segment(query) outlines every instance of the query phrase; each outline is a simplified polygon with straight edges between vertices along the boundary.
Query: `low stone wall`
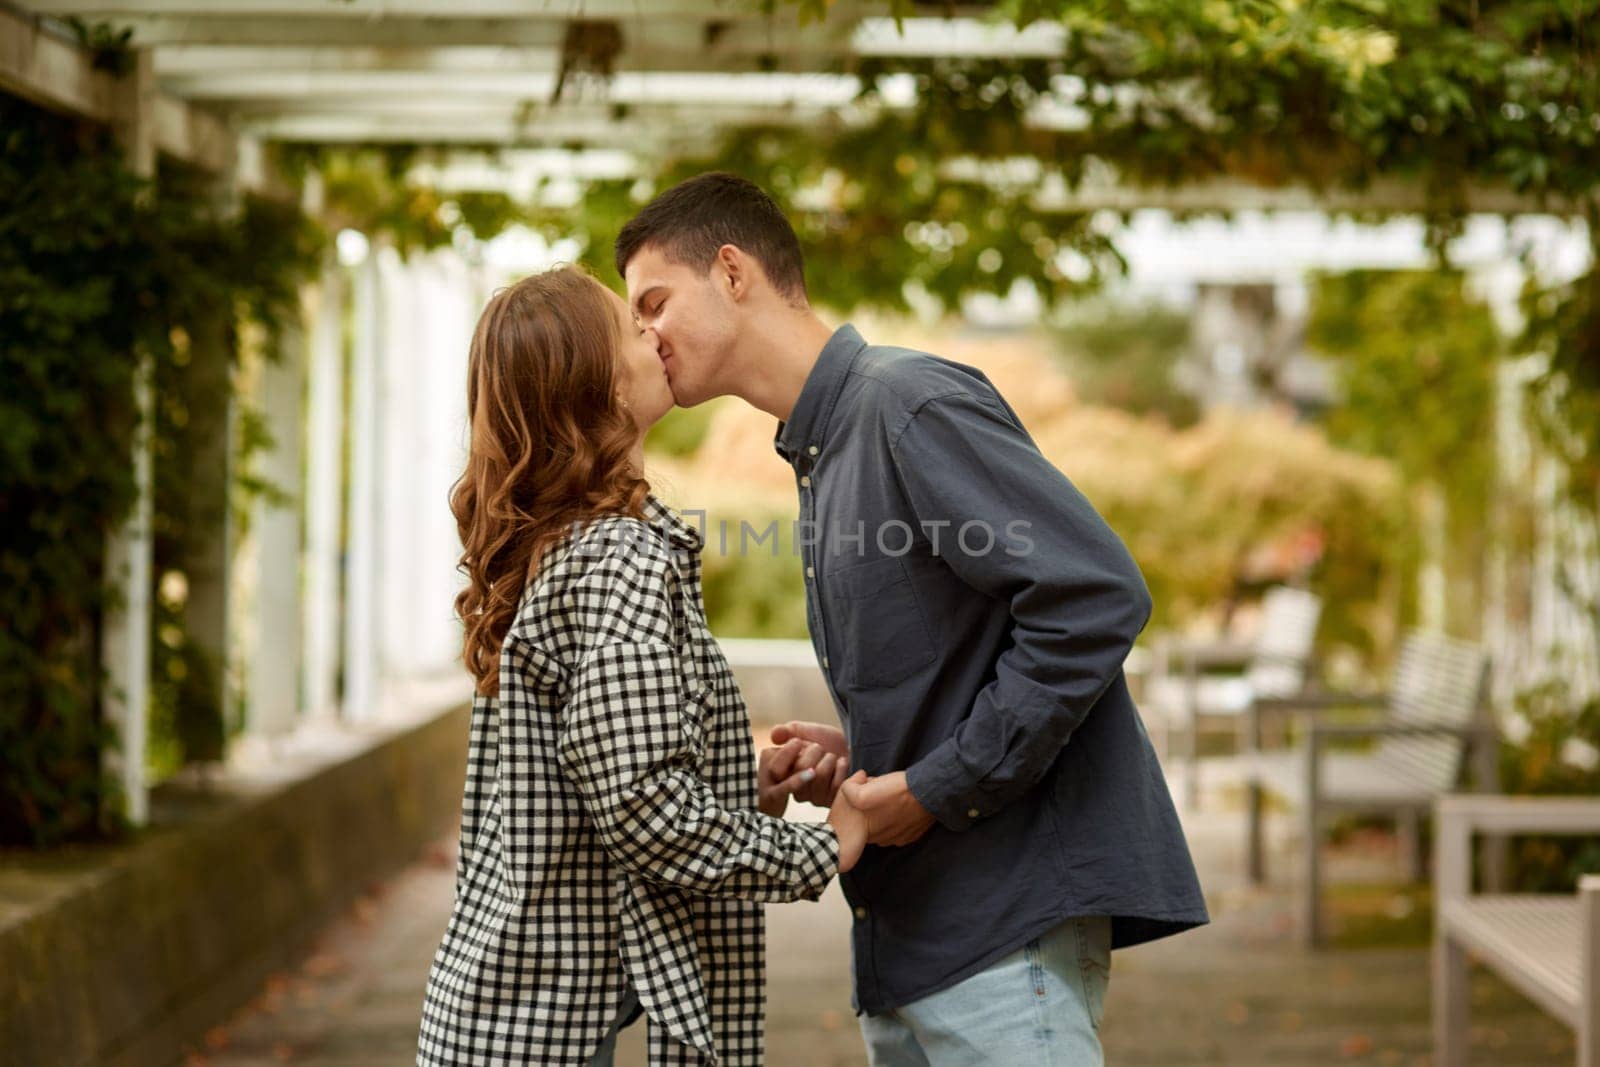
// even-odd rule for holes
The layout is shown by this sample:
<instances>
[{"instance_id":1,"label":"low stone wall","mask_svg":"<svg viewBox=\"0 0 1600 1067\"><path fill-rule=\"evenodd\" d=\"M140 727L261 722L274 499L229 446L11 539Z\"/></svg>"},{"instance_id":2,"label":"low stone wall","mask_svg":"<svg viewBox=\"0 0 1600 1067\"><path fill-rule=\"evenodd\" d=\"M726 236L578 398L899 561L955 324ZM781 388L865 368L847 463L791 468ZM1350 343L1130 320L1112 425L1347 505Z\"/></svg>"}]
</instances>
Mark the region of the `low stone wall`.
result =
<instances>
[{"instance_id":1,"label":"low stone wall","mask_svg":"<svg viewBox=\"0 0 1600 1067\"><path fill-rule=\"evenodd\" d=\"M772 640L718 639L748 706L753 724L760 729L791 720L809 720L833 724L837 722L837 712L812 646L809 640Z\"/></svg>"},{"instance_id":2,"label":"low stone wall","mask_svg":"<svg viewBox=\"0 0 1600 1067\"><path fill-rule=\"evenodd\" d=\"M152 797L152 824L129 844L0 857L0 1060L21 1065L165 1065L180 1062L184 1046L197 1047L206 1029L224 1020L259 991L267 977L304 954L317 930L349 905L365 888L411 862L458 818L466 756L468 709L460 706L405 725L377 726L297 757L274 760L268 773L247 778L232 775L206 788L165 786Z\"/></svg>"}]
</instances>

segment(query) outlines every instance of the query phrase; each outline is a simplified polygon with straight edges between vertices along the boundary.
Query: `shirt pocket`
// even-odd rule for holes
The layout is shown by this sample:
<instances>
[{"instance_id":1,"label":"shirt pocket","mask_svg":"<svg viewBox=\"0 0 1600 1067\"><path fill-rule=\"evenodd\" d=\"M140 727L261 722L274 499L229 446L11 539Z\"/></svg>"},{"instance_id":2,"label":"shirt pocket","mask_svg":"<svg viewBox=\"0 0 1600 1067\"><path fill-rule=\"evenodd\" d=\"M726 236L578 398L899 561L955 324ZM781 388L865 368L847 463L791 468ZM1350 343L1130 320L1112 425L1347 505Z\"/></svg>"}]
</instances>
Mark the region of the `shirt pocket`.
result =
<instances>
[{"instance_id":1,"label":"shirt pocket","mask_svg":"<svg viewBox=\"0 0 1600 1067\"><path fill-rule=\"evenodd\" d=\"M824 583L833 623L840 642L828 649L831 668L848 684L863 688L889 687L907 679L936 658L936 652L911 574L903 557L888 557L852 564L826 575Z\"/></svg>"}]
</instances>

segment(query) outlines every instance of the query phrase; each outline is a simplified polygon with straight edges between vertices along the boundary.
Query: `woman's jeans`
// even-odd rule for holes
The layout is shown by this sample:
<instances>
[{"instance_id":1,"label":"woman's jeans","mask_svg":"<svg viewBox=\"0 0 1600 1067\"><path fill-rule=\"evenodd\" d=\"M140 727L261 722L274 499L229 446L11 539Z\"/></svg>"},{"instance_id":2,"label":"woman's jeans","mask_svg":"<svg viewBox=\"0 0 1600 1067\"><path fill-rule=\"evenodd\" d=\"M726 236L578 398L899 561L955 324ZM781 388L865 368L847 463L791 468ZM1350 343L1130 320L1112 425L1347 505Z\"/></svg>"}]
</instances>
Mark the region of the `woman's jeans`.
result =
<instances>
[{"instance_id":1,"label":"woman's jeans","mask_svg":"<svg viewBox=\"0 0 1600 1067\"><path fill-rule=\"evenodd\" d=\"M588 1067L613 1067L618 1036L623 1029L634 1022L642 1013L642 1007L635 993L630 989L626 992L617 1016L598 1049L589 1062Z\"/></svg>"},{"instance_id":2,"label":"woman's jeans","mask_svg":"<svg viewBox=\"0 0 1600 1067\"><path fill-rule=\"evenodd\" d=\"M1037 1067L1102 1067L1104 1061L1098 1034L1109 977L1111 926L1109 917L1071 918L984 970L948 988L882 1014L859 1017L871 1067L952 1067L985 1064Z\"/></svg>"}]
</instances>

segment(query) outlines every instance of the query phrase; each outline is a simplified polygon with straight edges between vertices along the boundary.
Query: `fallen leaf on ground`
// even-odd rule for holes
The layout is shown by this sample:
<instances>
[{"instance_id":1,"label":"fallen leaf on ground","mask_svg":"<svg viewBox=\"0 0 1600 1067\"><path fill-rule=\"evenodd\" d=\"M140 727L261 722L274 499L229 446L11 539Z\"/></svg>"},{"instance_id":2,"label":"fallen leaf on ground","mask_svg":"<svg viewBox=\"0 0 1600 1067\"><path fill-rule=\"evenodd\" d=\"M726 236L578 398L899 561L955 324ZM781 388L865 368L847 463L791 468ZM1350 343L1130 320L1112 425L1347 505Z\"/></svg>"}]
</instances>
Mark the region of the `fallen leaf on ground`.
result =
<instances>
[{"instance_id":1,"label":"fallen leaf on ground","mask_svg":"<svg viewBox=\"0 0 1600 1067\"><path fill-rule=\"evenodd\" d=\"M1363 1034L1346 1036L1340 1043L1339 1049L1341 1057L1348 1058L1354 1058L1369 1055L1373 1050L1374 1045L1370 1036Z\"/></svg>"}]
</instances>

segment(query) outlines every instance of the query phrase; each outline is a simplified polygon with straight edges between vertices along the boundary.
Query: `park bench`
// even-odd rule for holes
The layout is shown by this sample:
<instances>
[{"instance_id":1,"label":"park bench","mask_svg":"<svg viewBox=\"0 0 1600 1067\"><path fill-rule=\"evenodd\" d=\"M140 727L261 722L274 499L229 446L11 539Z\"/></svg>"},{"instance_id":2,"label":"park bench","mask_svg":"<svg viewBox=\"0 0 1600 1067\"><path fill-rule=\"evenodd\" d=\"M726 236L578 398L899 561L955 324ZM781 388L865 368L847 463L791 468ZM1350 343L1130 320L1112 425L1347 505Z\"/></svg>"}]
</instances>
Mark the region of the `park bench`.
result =
<instances>
[{"instance_id":1,"label":"park bench","mask_svg":"<svg viewBox=\"0 0 1600 1067\"><path fill-rule=\"evenodd\" d=\"M1302 820L1304 864L1302 935L1311 946L1322 943L1321 838L1335 815L1378 814L1394 817L1416 881L1426 877L1419 843L1419 823L1439 796L1456 788L1471 768L1476 789L1491 792L1497 785L1497 736L1484 704L1488 675L1488 661L1480 647L1430 632L1414 632L1404 640L1387 694L1361 696L1309 693L1297 697L1257 699L1246 711L1249 754L1242 762L1247 785L1247 860L1252 883L1264 881L1263 813L1267 793L1278 797L1296 809ZM1263 719L1274 715L1318 712L1349 705L1380 706L1387 710L1382 722L1334 725L1307 716L1304 742L1298 749L1267 751L1261 749ZM1372 741L1364 751L1335 751L1334 742ZM1498 871L1498 844L1486 860Z\"/></svg>"},{"instance_id":2,"label":"park bench","mask_svg":"<svg viewBox=\"0 0 1600 1067\"><path fill-rule=\"evenodd\" d=\"M1186 765L1185 802L1190 811L1198 807L1200 792L1200 738L1206 721L1223 721L1236 738L1235 752L1245 749L1240 732L1249 706L1260 698L1289 698L1304 688L1322 604L1319 597L1303 590L1281 586L1270 589L1263 598L1259 626L1253 641L1192 641L1174 638L1157 642L1154 652L1155 668L1146 690L1160 717L1162 757L1170 757L1174 722L1182 735L1182 755Z\"/></svg>"},{"instance_id":3,"label":"park bench","mask_svg":"<svg viewBox=\"0 0 1600 1067\"><path fill-rule=\"evenodd\" d=\"M1433 1023L1436 1067L1466 1067L1469 953L1515 988L1576 1030L1578 1067L1600 1067L1600 873L1581 876L1576 894L1473 893L1471 840L1476 833L1503 835L1518 833L1600 836L1600 797L1442 796L1435 807L1436 910L1433 955Z\"/></svg>"}]
</instances>

